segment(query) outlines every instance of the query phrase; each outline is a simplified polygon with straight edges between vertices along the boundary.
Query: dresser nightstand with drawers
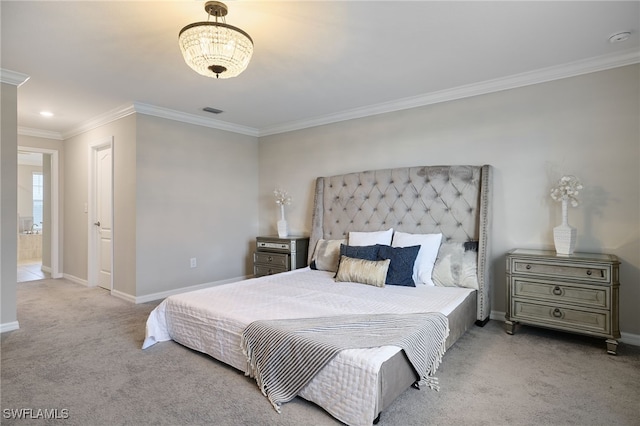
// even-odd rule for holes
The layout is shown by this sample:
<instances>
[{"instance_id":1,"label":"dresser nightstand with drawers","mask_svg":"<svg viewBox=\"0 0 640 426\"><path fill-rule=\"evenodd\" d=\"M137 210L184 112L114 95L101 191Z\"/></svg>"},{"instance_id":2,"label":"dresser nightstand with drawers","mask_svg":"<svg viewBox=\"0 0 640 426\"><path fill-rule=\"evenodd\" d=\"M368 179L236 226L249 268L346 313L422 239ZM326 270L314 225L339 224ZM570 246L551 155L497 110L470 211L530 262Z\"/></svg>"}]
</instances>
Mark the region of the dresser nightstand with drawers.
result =
<instances>
[{"instance_id":1,"label":"dresser nightstand with drawers","mask_svg":"<svg viewBox=\"0 0 640 426\"><path fill-rule=\"evenodd\" d=\"M575 253L571 255L557 255L555 251L517 249L508 253L506 257L507 295L507 311L505 317L506 332L513 335L516 322L517 323L606 338L607 353L616 355L619 336L619 262L616 256L606 254L586 253Z\"/></svg>"},{"instance_id":2,"label":"dresser nightstand with drawers","mask_svg":"<svg viewBox=\"0 0 640 426\"><path fill-rule=\"evenodd\" d=\"M308 251L309 237L303 236L294 236L281 238L276 236L264 236L256 238L256 250L254 253L254 276L257 277L289 271L307 266L307 255Z\"/></svg>"}]
</instances>

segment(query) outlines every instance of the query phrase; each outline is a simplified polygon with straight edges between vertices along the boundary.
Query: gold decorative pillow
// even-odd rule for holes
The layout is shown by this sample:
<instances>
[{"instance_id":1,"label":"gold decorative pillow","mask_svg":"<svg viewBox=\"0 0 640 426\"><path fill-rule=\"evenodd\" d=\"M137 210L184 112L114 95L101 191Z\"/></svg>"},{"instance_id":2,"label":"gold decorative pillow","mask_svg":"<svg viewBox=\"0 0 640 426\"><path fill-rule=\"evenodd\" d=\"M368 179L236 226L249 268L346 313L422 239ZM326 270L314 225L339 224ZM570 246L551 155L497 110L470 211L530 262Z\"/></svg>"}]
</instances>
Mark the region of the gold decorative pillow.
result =
<instances>
[{"instance_id":1,"label":"gold decorative pillow","mask_svg":"<svg viewBox=\"0 0 640 426\"><path fill-rule=\"evenodd\" d=\"M386 278L390 263L390 259L374 261L352 258L342 255L340 261L335 279L337 282L352 282L365 284L380 287L384 287Z\"/></svg>"}]
</instances>

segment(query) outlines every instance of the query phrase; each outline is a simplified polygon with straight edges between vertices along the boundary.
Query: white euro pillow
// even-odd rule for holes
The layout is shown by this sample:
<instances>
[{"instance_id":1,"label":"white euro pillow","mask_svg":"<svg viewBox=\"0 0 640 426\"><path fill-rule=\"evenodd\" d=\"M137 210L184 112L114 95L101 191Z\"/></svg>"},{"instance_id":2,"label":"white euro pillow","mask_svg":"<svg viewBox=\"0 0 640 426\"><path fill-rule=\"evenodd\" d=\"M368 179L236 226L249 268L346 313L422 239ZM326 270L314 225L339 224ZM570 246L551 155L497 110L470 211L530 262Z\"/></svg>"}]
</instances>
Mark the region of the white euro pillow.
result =
<instances>
[{"instance_id":1,"label":"white euro pillow","mask_svg":"<svg viewBox=\"0 0 640 426\"><path fill-rule=\"evenodd\" d=\"M433 286L432 275L433 270L440 246L442 238L442 234L413 234L401 232L394 232L392 244L393 247L407 247L420 245L420 249L417 256L414 266L413 279L416 284L423 284Z\"/></svg>"},{"instance_id":2,"label":"white euro pillow","mask_svg":"<svg viewBox=\"0 0 640 426\"><path fill-rule=\"evenodd\" d=\"M393 227L388 230L384 231L360 232L349 232L348 241L349 246L367 246L379 244L384 245L391 245L392 238L393 234Z\"/></svg>"}]
</instances>

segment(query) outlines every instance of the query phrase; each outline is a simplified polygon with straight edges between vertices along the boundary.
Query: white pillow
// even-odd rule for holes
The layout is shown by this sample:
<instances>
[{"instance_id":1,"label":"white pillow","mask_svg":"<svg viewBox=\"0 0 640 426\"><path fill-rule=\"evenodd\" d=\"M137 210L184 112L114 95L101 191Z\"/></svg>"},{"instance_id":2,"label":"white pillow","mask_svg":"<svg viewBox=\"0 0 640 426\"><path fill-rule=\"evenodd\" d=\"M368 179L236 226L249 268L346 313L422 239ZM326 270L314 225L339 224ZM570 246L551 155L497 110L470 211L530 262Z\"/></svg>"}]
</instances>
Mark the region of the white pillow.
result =
<instances>
[{"instance_id":1,"label":"white pillow","mask_svg":"<svg viewBox=\"0 0 640 426\"><path fill-rule=\"evenodd\" d=\"M413 234L401 232L396 232L393 237L392 247L408 247L417 245L421 246L414 264L413 280L418 284L424 284L433 286L432 275L433 268L438 254L442 237L442 233L434 234Z\"/></svg>"},{"instance_id":2,"label":"white pillow","mask_svg":"<svg viewBox=\"0 0 640 426\"><path fill-rule=\"evenodd\" d=\"M393 234L393 227L388 230L384 231L362 232L349 232L348 244L352 246L367 246L379 244L384 245L391 245L392 238Z\"/></svg>"}]
</instances>

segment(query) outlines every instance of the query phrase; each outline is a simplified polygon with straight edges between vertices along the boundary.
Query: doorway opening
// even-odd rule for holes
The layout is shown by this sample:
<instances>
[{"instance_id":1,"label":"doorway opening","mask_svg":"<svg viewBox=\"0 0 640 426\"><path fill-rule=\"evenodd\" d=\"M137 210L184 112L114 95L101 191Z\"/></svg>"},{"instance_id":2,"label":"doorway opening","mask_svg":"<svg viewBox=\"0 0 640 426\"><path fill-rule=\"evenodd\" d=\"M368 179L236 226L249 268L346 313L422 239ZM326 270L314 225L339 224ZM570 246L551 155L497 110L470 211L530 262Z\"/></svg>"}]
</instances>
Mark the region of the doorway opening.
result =
<instances>
[{"instance_id":1,"label":"doorway opening","mask_svg":"<svg viewBox=\"0 0 640 426\"><path fill-rule=\"evenodd\" d=\"M43 260L44 208L44 200L45 186L43 168L45 159L44 154L26 151L19 151L18 156L18 234L17 251L18 267L17 282L31 281L50 277L50 273L43 270ZM48 187L46 192L50 193ZM46 161L51 160L47 157Z\"/></svg>"},{"instance_id":2,"label":"doorway opening","mask_svg":"<svg viewBox=\"0 0 640 426\"><path fill-rule=\"evenodd\" d=\"M53 150L22 147L18 147L18 187L17 194L18 198L17 259L17 282L24 282L47 278L59 278L61 275L59 271L58 220L58 152Z\"/></svg>"}]
</instances>

